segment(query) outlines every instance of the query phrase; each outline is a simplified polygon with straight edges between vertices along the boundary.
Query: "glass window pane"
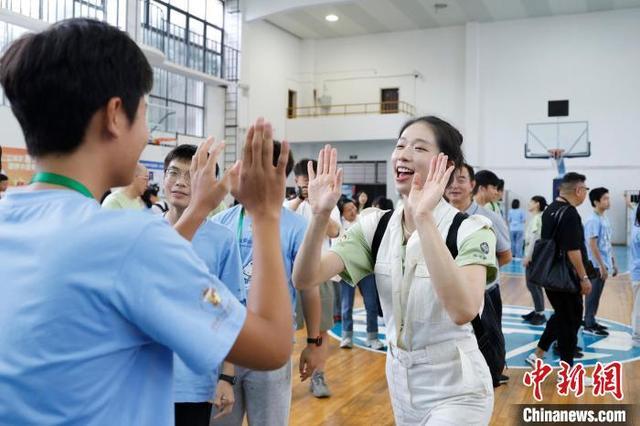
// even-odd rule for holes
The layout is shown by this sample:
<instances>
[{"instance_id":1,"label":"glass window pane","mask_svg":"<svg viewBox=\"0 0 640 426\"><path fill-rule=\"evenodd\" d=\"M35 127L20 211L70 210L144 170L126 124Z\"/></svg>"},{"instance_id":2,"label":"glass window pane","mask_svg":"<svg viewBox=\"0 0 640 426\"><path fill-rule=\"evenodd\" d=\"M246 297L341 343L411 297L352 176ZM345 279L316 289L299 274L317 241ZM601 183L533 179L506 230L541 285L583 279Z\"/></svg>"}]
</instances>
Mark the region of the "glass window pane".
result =
<instances>
[{"instance_id":1,"label":"glass window pane","mask_svg":"<svg viewBox=\"0 0 640 426\"><path fill-rule=\"evenodd\" d=\"M184 11L187 11L188 9L188 0L170 0L170 4Z\"/></svg>"},{"instance_id":2,"label":"glass window pane","mask_svg":"<svg viewBox=\"0 0 640 426\"><path fill-rule=\"evenodd\" d=\"M178 101L185 102L186 88L186 84L185 77L177 74L169 73L168 84L168 99Z\"/></svg>"},{"instance_id":3,"label":"glass window pane","mask_svg":"<svg viewBox=\"0 0 640 426\"><path fill-rule=\"evenodd\" d=\"M206 3L202 0L189 0L189 13L190 13L199 18L204 19L206 18L205 10L206 8Z\"/></svg>"},{"instance_id":4,"label":"glass window pane","mask_svg":"<svg viewBox=\"0 0 640 426\"><path fill-rule=\"evenodd\" d=\"M204 84L203 82L191 79L187 79L187 103L193 104L199 106L204 106Z\"/></svg>"},{"instance_id":5,"label":"glass window pane","mask_svg":"<svg viewBox=\"0 0 640 426\"><path fill-rule=\"evenodd\" d=\"M208 0L207 3L206 18L207 22L211 23L219 27L223 27L223 21L224 7L221 1L217 0Z\"/></svg>"},{"instance_id":6,"label":"glass window pane","mask_svg":"<svg viewBox=\"0 0 640 426\"><path fill-rule=\"evenodd\" d=\"M203 109L188 106L187 109L186 121L187 125L186 132L187 134L200 137L203 136Z\"/></svg>"},{"instance_id":7,"label":"glass window pane","mask_svg":"<svg viewBox=\"0 0 640 426\"><path fill-rule=\"evenodd\" d=\"M175 115L170 116L171 120L172 128L169 129L169 131L173 131L184 134L185 132L185 105L183 104L173 102L169 102L168 105L170 109L175 111Z\"/></svg>"}]
</instances>

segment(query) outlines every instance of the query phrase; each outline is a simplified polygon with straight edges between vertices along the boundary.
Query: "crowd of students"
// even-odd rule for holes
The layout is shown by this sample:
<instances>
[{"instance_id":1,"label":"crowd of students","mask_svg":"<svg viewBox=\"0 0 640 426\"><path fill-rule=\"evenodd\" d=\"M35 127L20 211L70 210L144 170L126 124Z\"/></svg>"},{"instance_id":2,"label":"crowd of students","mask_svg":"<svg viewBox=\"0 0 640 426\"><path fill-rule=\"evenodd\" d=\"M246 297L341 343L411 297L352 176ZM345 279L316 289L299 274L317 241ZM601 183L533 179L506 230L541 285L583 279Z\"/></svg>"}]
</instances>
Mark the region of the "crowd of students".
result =
<instances>
[{"instance_id":1,"label":"crowd of students","mask_svg":"<svg viewBox=\"0 0 640 426\"><path fill-rule=\"evenodd\" d=\"M584 175L566 174L559 197L547 207L544 197L532 197L528 210L533 214L525 235L522 212L509 214L513 243L499 203L505 183L489 170L477 172L464 161L461 132L444 120L431 116L412 119L402 127L390 160L401 207L379 197L369 207L366 193L344 199L337 150L326 145L316 159L295 163L287 143L274 141L272 125L260 118L249 129L239 162L221 174L216 163L224 145L211 139L199 146L179 145L165 156L164 205L153 199L159 188L148 188L148 173L137 161L148 140L145 97L153 82L152 69L137 45L123 32L102 22L75 18L14 41L0 60L0 83L23 130L28 150L39 170L25 190L8 191L0 203L0 258L5 259L0 297L0 424L69 424L241 425L245 416L250 424L287 425L291 403L292 376L291 357L295 329L307 328L298 374L317 398L331 395L325 375L328 331L336 319L343 322L342 348L353 347L353 301L356 286L362 293L367 314L367 345L379 350L378 314L386 324L386 376L396 424L489 424L493 410L494 387L509 381L478 344L478 324L493 322L501 333L502 308L499 267L518 255L530 264L536 239L555 238L570 259L583 294L587 294L584 331L603 336L607 330L594 319L607 277L618 273L611 251L611 228L604 213L609 207L608 191L600 187L589 194L595 212L583 229L576 207L587 197ZM571 363L577 355L576 338L582 317L582 295L546 293L555 311L531 360L543 356L555 339L562 359ZM640 267L640 209L633 235L634 340L639 343ZM526 319L534 324L544 322L544 299L540 287L530 285L535 310ZM285 202L286 178L294 171L296 195ZM222 201L230 192L237 204L227 209ZM557 211L564 211L562 226L555 232ZM156 215L141 210L157 206ZM123 188L103 197L113 187Z\"/></svg>"}]
</instances>

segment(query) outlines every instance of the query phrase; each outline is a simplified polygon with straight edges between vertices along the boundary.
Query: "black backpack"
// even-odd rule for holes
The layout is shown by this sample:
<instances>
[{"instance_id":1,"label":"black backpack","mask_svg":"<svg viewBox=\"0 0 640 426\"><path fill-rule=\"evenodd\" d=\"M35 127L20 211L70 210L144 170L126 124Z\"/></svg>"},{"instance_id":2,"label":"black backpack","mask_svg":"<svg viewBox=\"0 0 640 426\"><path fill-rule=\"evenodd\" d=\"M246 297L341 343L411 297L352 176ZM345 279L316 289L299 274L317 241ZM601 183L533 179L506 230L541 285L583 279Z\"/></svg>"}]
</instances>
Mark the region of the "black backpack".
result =
<instances>
[{"instance_id":1,"label":"black backpack","mask_svg":"<svg viewBox=\"0 0 640 426\"><path fill-rule=\"evenodd\" d=\"M500 328L496 312L489 296L485 290L484 297L484 307L482 316L478 315L471 322L478 344L480 350L490 370L494 387L500 385L498 380L505 366L506 353L504 336ZM457 237L459 228L462 223L468 216L464 213L458 212L454 218L446 238L446 245L454 259L458 256ZM374 235L371 248L372 258L375 264L381 241L394 210L389 210L382 217L379 222ZM379 315L382 316L382 310L378 296L378 303Z\"/></svg>"}]
</instances>

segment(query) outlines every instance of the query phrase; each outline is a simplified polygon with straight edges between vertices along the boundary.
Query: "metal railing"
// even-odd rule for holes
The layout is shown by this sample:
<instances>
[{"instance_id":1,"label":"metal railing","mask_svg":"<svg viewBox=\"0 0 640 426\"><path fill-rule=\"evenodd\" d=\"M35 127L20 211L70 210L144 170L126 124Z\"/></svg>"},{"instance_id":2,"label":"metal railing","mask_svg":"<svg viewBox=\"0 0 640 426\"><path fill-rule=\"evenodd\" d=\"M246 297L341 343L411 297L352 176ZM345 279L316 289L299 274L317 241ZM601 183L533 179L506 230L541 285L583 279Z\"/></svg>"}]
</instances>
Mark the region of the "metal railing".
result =
<instances>
[{"instance_id":1,"label":"metal railing","mask_svg":"<svg viewBox=\"0 0 640 426\"><path fill-rule=\"evenodd\" d=\"M84 17L104 21L116 26L123 28L125 23L124 12L123 8L126 6L126 0L0 0L0 8L35 19L51 23L70 18Z\"/></svg>"},{"instance_id":2,"label":"metal railing","mask_svg":"<svg viewBox=\"0 0 640 426\"><path fill-rule=\"evenodd\" d=\"M386 101L382 102L363 103L345 104L339 104L323 106L319 105L313 106L307 106L291 108L287 108L287 117L291 119L298 118L326 116L341 116L352 115L375 114L392 114L401 113L411 115L415 115L415 107L407 102L401 101Z\"/></svg>"}]
</instances>

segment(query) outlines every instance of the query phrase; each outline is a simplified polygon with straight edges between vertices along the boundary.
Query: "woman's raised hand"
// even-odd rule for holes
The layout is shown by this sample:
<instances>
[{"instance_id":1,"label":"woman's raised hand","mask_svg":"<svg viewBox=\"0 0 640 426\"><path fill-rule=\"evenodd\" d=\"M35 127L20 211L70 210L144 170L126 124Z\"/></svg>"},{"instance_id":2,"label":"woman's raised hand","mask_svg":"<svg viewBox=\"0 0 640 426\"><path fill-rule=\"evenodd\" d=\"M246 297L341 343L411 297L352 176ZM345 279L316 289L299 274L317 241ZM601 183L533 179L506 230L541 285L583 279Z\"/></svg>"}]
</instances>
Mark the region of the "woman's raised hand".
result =
<instances>
[{"instance_id":1,"label":"woman's raised hand","mask_svg":"<svg viewBox=\"0 0 640 426\"><path fill-rule=\"evenodd\" d=\"M329 145L327 145L319 152L318 159L317 174L313 169L313 164L310 160L308 164L307 163L309 180L308 191L308 201L314 214L325 214L328 216L335 207L342 194L341 188L343 177L342 169L337 169L337 150Z\"/></svg>"}]
</instances>

